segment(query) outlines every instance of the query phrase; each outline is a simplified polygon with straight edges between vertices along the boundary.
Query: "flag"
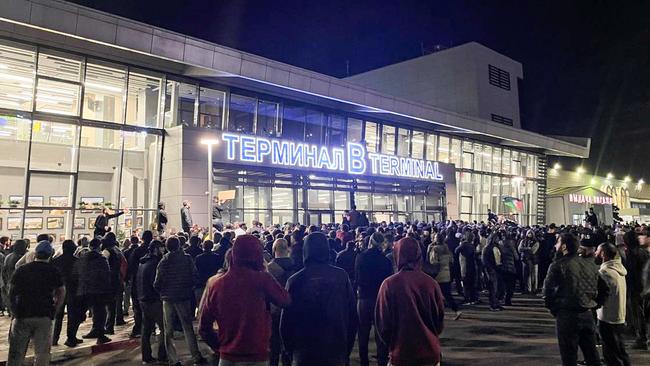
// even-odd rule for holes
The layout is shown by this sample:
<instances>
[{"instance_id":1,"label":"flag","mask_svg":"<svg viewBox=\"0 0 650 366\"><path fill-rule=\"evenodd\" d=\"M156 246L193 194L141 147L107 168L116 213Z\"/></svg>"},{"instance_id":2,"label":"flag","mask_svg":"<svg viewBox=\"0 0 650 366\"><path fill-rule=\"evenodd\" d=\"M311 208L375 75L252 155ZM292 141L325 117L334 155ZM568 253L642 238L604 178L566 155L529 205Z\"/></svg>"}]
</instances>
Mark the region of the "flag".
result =
<instances>
[{"instance_id":1,"label":"flag","mask_svg":"<svg viewBox=\"0 0 650 366\"><path fill-rule=\"evenodd\" d=\"M511 208L512 210L519 211L523 211L523 201L517 198L508 196L507 197L503 197L503 201L505 206Z\"/></svg>"}]
</instances>

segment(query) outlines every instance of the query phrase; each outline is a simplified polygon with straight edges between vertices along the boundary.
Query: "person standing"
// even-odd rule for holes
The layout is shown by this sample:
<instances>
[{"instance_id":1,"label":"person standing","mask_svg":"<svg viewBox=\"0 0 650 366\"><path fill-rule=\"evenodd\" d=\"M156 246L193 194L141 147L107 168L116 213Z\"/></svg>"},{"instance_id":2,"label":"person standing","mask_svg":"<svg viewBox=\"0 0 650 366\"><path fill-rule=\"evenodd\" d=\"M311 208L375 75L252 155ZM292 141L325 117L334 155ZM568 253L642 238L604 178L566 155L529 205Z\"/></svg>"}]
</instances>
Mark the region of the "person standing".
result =
<instances>
[{"instance_id":1,"label":"person standing","mask_svg":"<svg viewBox=\"0 0 650 366\"><path fill-rule=\"evenodd\" d=\"M644 303L644 296L642 296L643 288L643 269L650 260L650 254L646 249L641 247L638 235L633 231L628 231L623 236L624 243L627 248L627 259L625 264L628 274L626 277L627 287L627 291L629 295L630 319L636 332L636 337L635 342L631 347L632 349L647 350L647 334L646 311L648 311Z\"/></svg>"},{"instance_id":2,"label":"person standing","mask_svg":"<svg viewBox=\"0 0 650 366\"><path fill-rule=\"evenodd\" d=\"M137 247L133 249L128 258L128 263L127 278L131 283L131 290L130 294L133 306L134 317L133 315L134 323L132 329L129 335L130 338L136 338L141 334L142 324L142 312L140 306L138 291L138 287L134 285L141 258L145 256L148 252L148 249L153 239L153 232L149 230L145 230L142 234L142 239Z\"/></svg>"},{"instance_id":3,"label":"person standing","mask_svg":"<svg viewBox=\"0 0 650 366\"><path fill-rule=\"evenodd\" d=\"M63 253L52 260L52 264L58 269L62 276L63 281L66 288L66 294L64 304L56 313L52 344L57 345L61 333L64 314L64 308L67 308L67 338L65 345L69 347L76 347L82 340L76 338L77 331L79 326L83 320L83 307L81 302L77 295L78 283L78 273L75 269L75 265L78 259L74 255L76 248L76 244L71 240L66 240L62 243Z\"/></svg>"},{"instance_id":4,"label":"person standing","mask_svg":"<svg viewBox=\"0 0 650 366\"><path fill-rule=\"evenodd\" d=\"M355 241L349 240L351 241L346 242L346 248L342 251L338 253L335 261L335 265L340 268L344 269L348 275L350 280L353 285L353 289L355 286L355 265L357 254Z\"/></svg>"},{"instance_id":5,"label":"person standing","mask_svg":"<svg viewBox=\"0 0 650 366\"><path fill-rule=\"evenodd\" d=\"M608 366L627 366L631 365L629 356L625 349L624 339L626 308L626 286L625 277L627 272L618 256L618 250L614 245L607 243L599 244L596 254L602 261L599 271L600 277L608 285L609 291L609 296L601 308L597 309L597 313L599 332L602 341L603 355Z\"/></svg>"},{"instance_id":6,"label":"person standing","mask_svg":"<svg viewBox=\"0 0 650 366\"><path fill-rule=\"evenodd\" d=\"M108 208L104 207L101 214L97 216L94 225L94 234L93 232L94 237L99 237L103 238L106 233L110 231L109 220L118 217L126 212L124 211L118 212L111 214Z\"/></svg>"},{"instance_id":7,"label":"person standing","mask_svg":"<svg viewBox=\"0 0 650 366\"><path fill-rule=\"evenodd\" d=\"M48 241L40 241L35 249L35 260L18 268L11 278L10 301L13 316L9 332L9 350L7 366L22 366L29 343L34 346L34 366L49 365L50 360L52 321L57 310L63 306L65 295L65 289L62 277L56 267L48 262L55 251Z\"/></svg>"},{"instance_id":8,"label":"person standing","mask_svg":"<svg viewBox=\"0 0 650 366\"><path fill-rule=\"evenodd\" d=\"M421 271L422 253L417 241L409 237L399 240L394 249L399 272L387 278L381 285L375 310L375 322L379 339L388 347L391 365L438 365L441 359L441 349L439 337L443 330L444 318L444 309L443 296L437 282Z\"/></svg>"},{"instance_id":9,"label":"person standing","mask_svg":"<svg viewBox=\"0 0 650 366\"><path fill-rule=\"evenodd\" d=\"M492 233L487 240L487 244L482 253L482 263L488 279L488 287L490 307L490 311L500 311L504 309L500 304L498 298L498 293L500 286L500 278L498 270L502 266L501 256L501 252L499 248L499 239L500 241L499 233Z\"/></svg>"},{"instance_id":10,"label":"person standing","mask_svg":"<svg viewBox=\"0 0 650 366\"><path fill-rule=\"evenodd\" d=\"M214 244L211 240L207 240L202 243L202 253L196 256L195 260L198 276L198 282L195 291L196 304L199 305L207 282L209 278L215 275L220 268L219 256L213 251Z\"/></svg>"},{"instance_id":11,"label":"person standing","mask_svg":"<svg viewBox=\"0 0 650 366\"><path fill-rule=\"evenodd\" d=\"M536 294L538 289L538 253L540 245L538 241L535 237L535 234L533 230L528 230L526 233L526 237L521 240L518 249L524 268L523 274L524 276L524 282L528 293Z\"/></svg>"},{"instance_id":12,"label":"person standing","mask_svg":"<svg viewBox=\"0 0 650 366\"><path fill-rule=\"evenodd\" d=\"M357 308L358 306L359 328L359 352L360 362L362 366L369 366L368 347L370 332L374 322L374 310L377 300L377 296L381 283L392 274L392 265L389 259L383 254L382 250L384 242L384 236L377 232L372 234L369 241L369 248L357 256L355 266L356 282L358 297ZM388 354L383 344L375 337L377 346L377 358L380 366L386 366Z\"/></svg>"},{"instance_id":13,"label":"person standing","mask_svg":"<svg viewBox=\"0 0 650 366\"><path fill-rule=\"evenodd\" d=\"M213 197L212 216L212 226L219 232L223 231L222 213L224 210L224 201L221 201L217 196Z\"/></svg>"},{"instance_id":14,"label":"person standing","mask_svg":"<svg viewBox=\"0 0 650 366\"><path fill-rule=\"evenodd\" d=\"M543 240L540 244L540 247L538 253L538 260L539 264L538 275L538 285L543 284L547 274L549 266L552 263L555 243L556 245L557 236L556 232L557 228L555 224L551 223L548 227L547 231L544 233Z\"/></svg>"},{"instance_id":15,"label":"person standing","mask_svg":"<svg viewBox=\"0 0 650 366\"><path fill-rule=\"evenodd\" d=\"M578 240L572 233L562 233L556 245L556 259L550 267L544 285L544 293L545 305L556 319L556 329L562 362L563 366L572 366L577 364L577 352L579 347L583 353L587 366L601 365L596 345L595 325L592 310L601 306L607 296L607 286L599 277L598 267L594 265L593 260L578 256Z\"/></svg>"},{"instance_id":16,"label":"person standing","mask_svg":"<svg viewBox=\"0 0 650 366\"><path fill-rule=\"evenodd\" d=\"M153 286L156 274L156 270L161 257L161 247L162 243L158 241L151 241L146 249L148 253L139 259L140 263L137 269L134 286L137 287L137 296L142 314L141 347L142 363L167 362L167 355L164 341L160 341L158 346L157 359L152 357L151 338L156 326L160 329L162 334L165 334L165 330L163 318L163 307L159 294Z\"/></svg>"},{"instance_id":17,"label":"person standing","mask_svg":"<svg viewBox=\"0 0 650 366\"><path fill-rule=\"evenodd\" d=\"M191 206L191 202L187 200L184 200L182 204L183 204L183 206L180 211L181 219L181 226L184 232L186 233L190 233L193 225L193 222L190 210Z\"/></svg>"},{"instance_id":18,"label":"person standing","mask_svg":"<svg viewBox=\"0 0 650 366\"><path fill-rule=\"evenodd\" d=\"M440 287L447 306L455 312L455 319L459 319L462 314L459 310L458 306L453 297L451 289L451 266L453 262L453 256L445 242L447 240L444 232L436 236L435 244L430 253L430 258L427 259L437 271L435 278Z\"/></svg>"},{"instance_id":19,"label":"person standing","mask_svg":"<svg viewBox=\"0 0 650 366\"><path fill-rule=\"evenodd\" d=\"M5 301L7 307L8 315L11 315L11 310L9 296L11 279L16 269L16 263L26 254L28 247L27 240L19 239L14 242L12 252L6 255L2 269L2 282L3 286L2 290Z\"/></svg>"},{"instance_id":20,"label":"person standing","mask_svg":"<svg viewBox=\"0 0 650 366\"><path fill-rule=\"evenodd\" d=\"M277 238L273 244L272 251L274 255L274 259L267 266L268 271L283 288L286 286L288 278L292 276L294 272L293 270L294 266L293 262L289 256L290 254L287 240L283 238ZM290 356L287 352L283 352L282 341L280 334L280 325L281 307L271 306L272 330L270 349L270 366L278 366L281 360L283 366L291 365L291 360Z\"/></svg>"},{"instance_id":21,"label":"person standing","mask_svg":"<svg viewBox=\"0 0 650 366\"><path fill-rule=\"evenodd\" d=\"M157 221L157 231L159 236L164 235L168 222L168 217L165 209L165 205L162 201L158 204Z\"/></svg>"},{"instance_id":22,"label":"person standing","mask_svg":"<svg viewBox=\"0 0 650 366\"><path fill-rule=\"evenodd\" d=\"M192 324L193 311L192 302L194 295L193 289L197 281L198 276L196 268L191 257L180 248L180 240L175 236L170 236L166 242L167 252L158 265L154 283L154 287L158 292L162 300L163 308L164 326L165 330L164 335L165 346L170 363L174 365L180 362L173 340L174 330L173 322L174 314L179 318L188 347L192 355L195 364L205 363L206 361L200 353Z\"/></svg>"},{"instance_id":23,"label":"person standing","mask_svg":"<svg viewBox=\"0 0 650 366\"><path fill-rule=\"evenodd\" d=\"M108 304L107 319L105 328L106 334L114 334L114 325L125 325L123 314L124 278L126 275L128 266L123 254L117 247L117 240L114 232L107 232L102 241L102 253L107 259L109 264L110 274L108 281L105 285L110 293L111 302Z\"/></svg>"},{"instance_id":24,"label":"person standing","mask_svg":"<svg viewBox=\"0 0 650 366\"><path fill-rule=\"evenodd\" d=\"M501 266L497 267L500 278L500 282L503 286L499 292L499 299L504 299L504 304L507 306L512 306L512 300L514 293L517 276L517 265L519 258L516 247L516 235L513 231L506 233L505 239L500 242Z\"/></svg>"},{"instance_id":25,"label":"person standing","mask_svg":"<svg viewBox=\"0 0 650 366\"><path fill-rule=\"evenodd\" d=\"M268 365L271 330L271 317L269 303L281 307L286 307L290 302L290 296L264 268L262 245L257 237L245 234L236 238L232 250L232 265L222 276L214 276L208 281L200 309L199 332L202 337L220 357L219 366L234 366L238 365L255 366ZM218 330L215 330L215 322Z\"/></svg>"},{"instance_id":26,"label":"person standing","mask_svg":"<svg viewBox=\"0 0 650 366\"><path fill-rule=\"evenodd\" d=\"M463 292L466 304L474 304L479 298L476 288L476 262L475 264L476 248L474 242L474 235L471 230L465 229L462 240L459 246L456 250L459 259L461 276L462 280Z\"/></svg>"},{"instance_id":27,"label":"person standing","mask_svg":"<svg viewBox=\"0 0 650 366\"><path fill-rule=\"evenodd\" d=\"M78 262L79 282L77 293L82 298L84 303L92 312L92 327L90 332L81 338L88 339L96 338L98 344L112 341L105 334L105 329L107 317L107 306L115 303L113 296L115 295L110 288L110 270L108 261L101 253L101 242L98 238L94 238L89 243L89 249L80 257Z\"/></svg>"}]
</instances>

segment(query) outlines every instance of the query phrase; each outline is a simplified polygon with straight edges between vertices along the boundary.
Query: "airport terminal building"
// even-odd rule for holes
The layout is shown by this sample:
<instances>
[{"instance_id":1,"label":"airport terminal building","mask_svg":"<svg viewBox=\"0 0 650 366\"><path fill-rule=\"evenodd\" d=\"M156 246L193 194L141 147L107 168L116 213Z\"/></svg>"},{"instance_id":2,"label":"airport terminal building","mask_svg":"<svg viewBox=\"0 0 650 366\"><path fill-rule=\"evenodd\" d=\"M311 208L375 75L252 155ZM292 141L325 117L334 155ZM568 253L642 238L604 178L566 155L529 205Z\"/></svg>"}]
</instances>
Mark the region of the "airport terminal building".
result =
<instances>
[{"instance_id":1,"label":"airport terminal building","mask_svg":"<svg viewBox=\"0 0 650 366\"><path fill-rule=\"evenodd\" d=\"M225 206L224 221L299 222L313 224L340 221L344 211L355 205L374 221L439 220L445 218L485 221L488 207L499 214L514 215L523 225L545 222L547 156L588 157L589 141L552 138L521 129L518 89L523 78L522 65L477 43L469 43L344 79L331 77L127 19L58 0L13 0L0 3L0 217L0 233L27 237L44 232L73 239L92 233L92 224L101 206L130 211L116 220L116 232L125 234L152 225L159 201L165 202L171 226L178 227L181 202L190 199L195 223L208 225L209 192L236 191ZM503 202L509 196L524 203L515 213Z\"/></svg>"}]
</instances>

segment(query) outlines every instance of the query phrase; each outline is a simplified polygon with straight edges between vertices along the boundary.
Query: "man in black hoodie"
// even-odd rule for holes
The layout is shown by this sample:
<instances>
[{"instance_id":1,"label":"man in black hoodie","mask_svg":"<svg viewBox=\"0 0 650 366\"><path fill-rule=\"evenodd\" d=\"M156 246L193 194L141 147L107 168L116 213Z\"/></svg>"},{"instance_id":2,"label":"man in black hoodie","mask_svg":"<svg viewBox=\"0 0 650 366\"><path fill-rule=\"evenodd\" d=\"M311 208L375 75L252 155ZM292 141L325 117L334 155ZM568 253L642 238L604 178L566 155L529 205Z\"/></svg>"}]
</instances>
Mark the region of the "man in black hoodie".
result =
<instances>
[{"instance_id":1,"label":"man in black hoodie","mask_svg":"<svg viewBox=\"0 0 650 366\"><path fill-rule=\"evenodd\" d=\"M142 313L142 330L141 343L142 363L167 362L167 357L164 342L159 342L158 349L158 359L152 358L151 337L157 325L164 335L163 309L160 296L153 286L156 274L156 270L161 257L161 251L162 243L158 241L152 241L147 248L148 253L139 260L140 263L138 267L134 285L137 289L138 299Z\"/></svg>"},{"instance_id":2,"label":"man in black hoodie","mask_svg":"<svg viewBox=\"0 0 650 366\"><path fill-rule=\"evenodd\" d=\"M345 270L348 275L354 289L355 279L355 263L357 255L356 247L356 243L353 241L348 241L346 244L346 248L338 254L335 263L336 266Z\"/></svg>"},{"instance_id":3,"label":"man in black hoodie","mask_svg":"<svg viewBox=\"0 0 650 366\"><path fill-rule=\"evenodd\" d=\"M110 342L110 339L105 336L105 328L107 316L107 305L111 304L115 305L114 291L110 289L110 270L108 260L100 253L101 241L95 238L90 241L89 246L90 250L86 252L78 260L79 282L77 293L83 298L86 305L92 310L93 320L91 331L81 338L98 338L97 343L103 343Z\"/></svg>"},{"instance_id":4,"label":"man in black hoodie","mask_svg":"<svg viewBox=\"0 0 650 366\"><path fill-rule=\"evenodd\" d=\"M68 321L67 322L67 338L65 345L69 347L74 347L83 341L76 338L77 331L80 324L83 320L83 312L81 302L77 296L78 280L78 274L75 269L75 265L78 259L74 255L77 245L71 240L66 240L62 243L63 253L52 260L52 264L58 269L62 276L66 291L64 306L58 309L55 315L55 320L52 344L57 345L61 331L64 314L64 308L67 308Z\"/></svg>"},{"instance_id":5,"label":"man in black hoodie","mask_svg":"<svg viewBox=\"0 0 650 366\"><path fill-rule=\"evenodd\" d=\"M275 240L272 246L272 250L275 258L268 264L267 269L270 274L276 279L281 286L286 286L287 280L292 276L294 265L293 260L289 257L290 253L287 240L280 238ZM277 366L282 355L282 365L286 366L291 364L291 358L286 352L282 352L282 344L279 327L280 322L281 308L271 305L272 328L271 343L270 366Z\"/></svg>"},{"instance_id":6,"label":"man in black hoodie","mask_svg":"<svg viewBox=\"0 0 650 366\"><path fill-rule=\"evenodd\" d=\"M341 366L347 363L354 344L357 325L357 318L352 287L345 270L329 265L329 246L326 235L316 232L307 236L304 241L304 269L290 277L287 283L287 289L291 296L292 304L281 312L280 330L285 349L293 354L295 366Z\"/></svg>"},{"instance_id":7,"label":"man in black hoodie","mask_svg":"<svg viewBox=\"0 0 650 366\"><path fill-rule=\"evenodd\" d=\"M138 337L141 333L142 323L142 311L138 299L139 297L137 287L135 284L135 278L137 274L140 261L148 252L149 246L153 239L153 234L151 230L147 230L142 233L142 240L137 247L132 250L128 258L128 266L127 277L128 281L131 281L131 301L133 305L134 317L134 324L129 337L132 338Z\"/></svg>"}]
</instances>

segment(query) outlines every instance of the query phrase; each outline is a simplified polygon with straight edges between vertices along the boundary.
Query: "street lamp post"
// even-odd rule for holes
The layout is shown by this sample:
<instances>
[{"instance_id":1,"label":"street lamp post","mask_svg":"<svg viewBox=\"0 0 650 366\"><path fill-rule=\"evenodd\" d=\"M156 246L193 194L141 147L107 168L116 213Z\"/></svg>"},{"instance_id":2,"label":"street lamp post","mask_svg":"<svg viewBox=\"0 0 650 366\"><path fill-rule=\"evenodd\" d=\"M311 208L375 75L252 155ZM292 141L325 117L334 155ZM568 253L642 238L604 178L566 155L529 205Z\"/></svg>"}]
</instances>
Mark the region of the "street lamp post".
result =
<instances>
[{"instance_id":1,"label":"street lamp post","mask_svg":"<svg viewBox=\"0 0 650 366\"><path fill-rule=\"evenodd\" d=\"M207 218L209 235L209 239L212 240L214 239L213 231L213 227L212 223L211 216L213 201L213 183L212 160L212 146L217 144L220 142L215 139L205 139L201 141L201 144L207 145L208 149L208 162L207 166L208 180L208 188L207 195L208 193L207 206Z\"/></svg>"}]
</instances>

